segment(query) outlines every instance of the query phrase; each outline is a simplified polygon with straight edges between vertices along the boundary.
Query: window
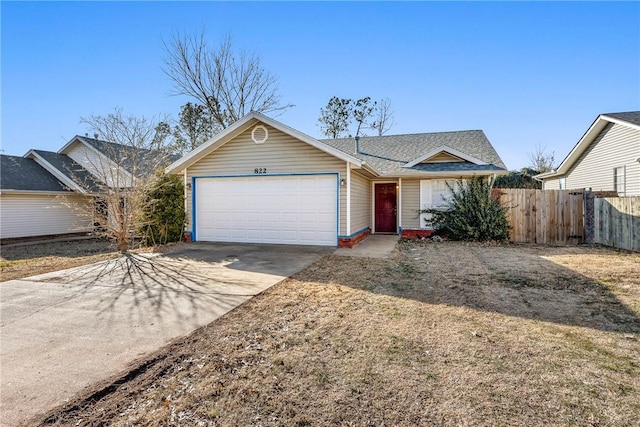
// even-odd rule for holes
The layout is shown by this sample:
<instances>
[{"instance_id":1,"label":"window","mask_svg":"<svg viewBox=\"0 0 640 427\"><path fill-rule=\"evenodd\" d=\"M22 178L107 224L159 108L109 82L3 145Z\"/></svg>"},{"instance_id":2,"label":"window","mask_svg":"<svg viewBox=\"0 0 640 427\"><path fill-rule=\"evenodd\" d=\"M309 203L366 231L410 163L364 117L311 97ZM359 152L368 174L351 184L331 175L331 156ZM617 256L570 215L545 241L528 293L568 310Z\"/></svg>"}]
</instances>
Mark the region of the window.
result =
<instances>
[{"instance_id":1,"label":"window","mask_svg":"<svg viewBox=\"0 0 640 427\"><path fill-rule=\"evenodd\" d=\"M453 189L457 189L457 180L420 180L420 209L445 208L452 198L452 194L447 184L448 183ZM431 218L431 214L420 214L420 228L428 228L425 221Z\"/></svg>"},{"instance_id":2,"label":"window","mask_svg":"<svg viewBox=\"0 0 640 427\"><path fill-rule=\"evenodd\" d=\"M564 177L559 179L559 189L561 190L565 190L566 188L566 177L565 179Z\"/></svg>"},{"instance_id":3,"label":"window","mask_svg":"<svg viewBox=\"0 0 640 427\"><path fill-rule=\"evenodd\" d=\"M614 168L614 190L620 195L625 195L625 167L623 166Z\"/></svg>"}]
</instances>

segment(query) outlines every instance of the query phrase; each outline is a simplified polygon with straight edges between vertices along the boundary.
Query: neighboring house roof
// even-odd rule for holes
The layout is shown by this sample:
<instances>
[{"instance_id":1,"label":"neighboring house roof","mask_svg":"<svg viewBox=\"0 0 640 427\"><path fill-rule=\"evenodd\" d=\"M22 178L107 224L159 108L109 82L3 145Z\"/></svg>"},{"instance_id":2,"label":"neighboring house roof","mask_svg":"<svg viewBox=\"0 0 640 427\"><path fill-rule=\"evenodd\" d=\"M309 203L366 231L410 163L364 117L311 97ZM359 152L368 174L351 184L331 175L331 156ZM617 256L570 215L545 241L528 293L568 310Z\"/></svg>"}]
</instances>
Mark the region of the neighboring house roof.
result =
<instances>
[{"instance_id":1,"label":"neighboring house roof","mask_svg":"<svg viewBox=\"0 0 640 427\"><path fill-rule=\"evenodd\" d=\"M166 170L170 173L177 173L190 166L258 123L262 122L338 158L364 169L376 176L381 174L403 176L422 175L426 172L448 174L455 172L470 174L474 172L506 172L506 167L482 131L466 131L431 133L360 138L360 153L355 153L355 139L351 138L318 140L285 125L260 113L251 112L182 158L170 165ZM420 163L410 167L402 167L437 148L450 147L453 155L465 153L461 162L430 163L428 167ZM482 163L475 163L466 159L478 160Z\"/></svg>"},{"instance_id":2,"label":"neighboring house roof","mask_svg":"<svg viewBox=\"0 0 640 427\"><path fill-rule=\"evenodd\" d=\"M481 130L460 131L360 137L359 144L359 153L355 153L355 138L328 139L321 141L345 152L349 152L372 166L383 175L402 176L422 175L426 172L447 174L460 172L466 174L474 172L505 172L506 168L503 162L485 135ZM461 157L459 162L439 162L421 163L439 152L449 153L454 157Z\"/></svg>"},{"instance_id":3,"label":"neighboring house roof","mask_svg":"<svg viewBox=\"0 0 640 427\"><path fill-rule=\"evenodd\" d=\"M543 180L548 178L552 178L566 174L580 157L585 152L598 136L609 124L613 123L640 130L640 111L633 111L629 112L608 113L599 115L586 132L556 169L551 171L536 175L533 177L539 180Z\"/></svg>"},{"instance_id":4,"label":"neighboring house roof","mask_svg":"<svg viewBox=\"0 0 640 427\"><path fill-rule=\"evenodd\" d=\"M36 162L35 160L23 157L6 155L0 155L1 160L0 167L0 190L48 192L70 192L72 191L59 180Z\"/></svg>"},{"instance_id":5,"label":"neighboring house roof","mask_svg":"<svg viewBox=\"0 0 640 427\"><path fill-rule=\"evenodd\" d=\"M606 113L602 115L608 118L613 119L633 125L640 126L640 111L632 111L630 112L610 113Z\"/></svg>"},{"instance_id":6,"label":"neighboring house roof","mask_svg":"<svg viewBox=\"0 0 640 427\"><path fill-rule=\"evenodd\" d=\"M142 149L120 144L88 137L77 135L57 153L62 154L66 153L68 148L78 142L82 143L101 154L111 161L130 173L135 172L136 177L144 176L155 173L156 166L165 164L169 164L179 159L181 155L168 155L158 150Z\"/></svg>"},{"instance_id":7,"label":"neighboring house roof","mask_svg":"<svg viewBox=\"0 0 640 427\"><path fill-rule=\"evenodd\" d=\"M41 150L31 150L25 157L29 157L32 155L37 156L49 165L52 169L48 169L47 165L43 165L48 171L54 175L62 175L62 179L66 185L72 188L77 186L80 191L97 192L101 190L101 184L91 173L67 155Z\"/></svg>"}]
</instances>

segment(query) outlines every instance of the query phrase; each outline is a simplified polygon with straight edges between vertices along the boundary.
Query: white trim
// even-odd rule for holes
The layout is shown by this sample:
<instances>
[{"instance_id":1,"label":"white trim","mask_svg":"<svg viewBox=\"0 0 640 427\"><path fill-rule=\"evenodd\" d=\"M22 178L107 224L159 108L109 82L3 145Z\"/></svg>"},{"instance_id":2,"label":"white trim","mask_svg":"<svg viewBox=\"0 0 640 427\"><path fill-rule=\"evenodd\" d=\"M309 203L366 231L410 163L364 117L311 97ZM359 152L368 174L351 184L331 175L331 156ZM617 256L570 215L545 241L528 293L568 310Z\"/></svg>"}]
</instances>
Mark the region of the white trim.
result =
<instances>
[{"instance_id":1,"label":"white trim","mask_svg":"<svg viewBox=\"0 0 640 427\"><path fill-rule=\"evenodd\" d=\"M479 165L485 165L489 164L481 160L460 151L452 148L445 145L442 145L424 154L412 161L402 166L406 168L412 167L442 152L447 153L459 158L470 162Z\"/></svg>"},{"instance_id":2,"label":"white trim","mask_svg":"<svg viewBox=\"0 0 640 427\"><path fill-rule=\"evenodd\" d=\"M351 164L347 162L346 165L346 222L347 220L346 229L346 235L351 237Z\"/></svg>"},{"instance_id":3,"label":"white trim","mask_svg":"<svg viewBox=\"0 0 640 427\"><path fill-rule=\"evenodd\" d=\"M398 178L398 189L397 200L398 198L397 205L397 228L401 229L402 227L402 178Z\"/></svg>"},{"instance_id":4,"label":"white trim","mask_svg":"<svg viewBox=\"0 0 640 427\"><path fill-rule=\"evenodd\" d=\"M37 195L70 195L68 196L79 195L72 191L51 191L29 190L20 190L8 189L0 190L0 194L14 194Z\"/></svg>"},{"instance_id":5,"label":"white trim","mask_svg":"<svg viewBox=\"0 0 640 427\"><path fill-rule=\"evenodd\" d=\"M624 120L613 117L606 114L603 114L599 116L606 120L613 123L623 125L629 127L633 129L640 130L640 125L632 123L629 122Z\"/></svg>"},{"instance_id":6,"label":"white trim","mask_svg":"<svg viewBox=\"0 0 640 427\"><path fill-rule=\"evenodd\" d=\"M137 179L131 173L125 169L121 167L102 152L95 147L91 144L87 142L80 136L75 136L71 141L58 151L58 154L68 154L64 152L76 142L79 142L83 145L88 148L96 154L101 158L101 162L105 160L110 167L124 174L127 180L133 182ZM89 172L96 178L101 179L90 171Z\"/></svg>"},{"instance_id":7,"label":"white trim","mask_svg":"<svg viewBox=\"0 0 640 427\"><path fill-rule=\"evenodd\" d=\"M611 117L601 113L596 119L556 169L551 171L533 176L538 181L548 178L552 178L557 176L566 174L581 156L589 147L609 123L617 124L640 130L640 126L630 123L626 121Z\"/></svg>"},{"instance_id":8,"label":"white trim","mask_svg":"<svg viewBox=\"0 0 640 427\"><path fill-rule=\"evenodd\" d=\"M205 156L213 152L253 125L258 121L268 125L316 148L342 160L352 164L358 167L362 167L364 163L359 159L336 149L286 125L257 112L251 112L234 123L197 148L170 165L166 169L166 173L178 173L184 168L190 166Z\"/></svg>"},{"instance_id":9,"label":"white trim","mask_svg":"<svg viewBox=\"0 0 640 427\"><path fill-rule=\"evenodd\" d=\"M79 185L74 181L60 171L47 161L33 149L32 149L23 156L26 158L31 158L36 161L36 162L59 180L72 189L86 195L86 190Z\"/></svg>"}]
</instances>

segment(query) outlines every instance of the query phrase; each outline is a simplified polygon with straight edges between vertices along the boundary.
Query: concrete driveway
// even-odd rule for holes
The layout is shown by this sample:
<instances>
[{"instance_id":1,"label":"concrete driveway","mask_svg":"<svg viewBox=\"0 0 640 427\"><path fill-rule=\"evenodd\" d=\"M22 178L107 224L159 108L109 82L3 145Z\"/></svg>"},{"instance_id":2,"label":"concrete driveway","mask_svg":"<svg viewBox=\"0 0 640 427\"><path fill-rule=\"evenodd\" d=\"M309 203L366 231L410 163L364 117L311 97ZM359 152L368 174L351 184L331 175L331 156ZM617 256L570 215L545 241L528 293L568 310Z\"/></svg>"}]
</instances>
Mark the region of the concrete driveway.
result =
<instances>
[{"instance_id":1,"label":"concrete driveway","mask_svg":"<svg viewBox=\"0 0 640 427\"><path fill-rule=\"evenodd\" d=\"M197 328L207 324L269 287L312 263L324 255L332 252L333 248L274 245L249 245L192 243L163 256L130 257L32 277L0 283L0 423L4 426L15 425L65 402L89 385L117 374L128 368L136 359Z\"/></svg>"}]
</instances>

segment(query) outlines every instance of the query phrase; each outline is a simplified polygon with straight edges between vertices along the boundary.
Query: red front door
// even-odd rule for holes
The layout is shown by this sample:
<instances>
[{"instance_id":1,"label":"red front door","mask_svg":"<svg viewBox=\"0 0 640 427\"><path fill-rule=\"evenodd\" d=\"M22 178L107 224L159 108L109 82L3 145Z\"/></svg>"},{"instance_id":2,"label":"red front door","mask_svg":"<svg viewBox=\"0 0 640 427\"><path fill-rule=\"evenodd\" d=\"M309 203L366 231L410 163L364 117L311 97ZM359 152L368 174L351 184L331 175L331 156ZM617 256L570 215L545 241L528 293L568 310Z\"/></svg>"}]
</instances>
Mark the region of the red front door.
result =
<instances>
[{"instance_id":1,"label":"red front door","mask_svg":"<svg viewBox=\"0 0 640 427\"><path fill-rule=\"evenodd\" d=\"M397 211L396 196L396 183L387 183L385 184L375 184L375 232L385 233L383 232L396 233L397 229L396 215Z\"/></svg>"}]
</instances>

